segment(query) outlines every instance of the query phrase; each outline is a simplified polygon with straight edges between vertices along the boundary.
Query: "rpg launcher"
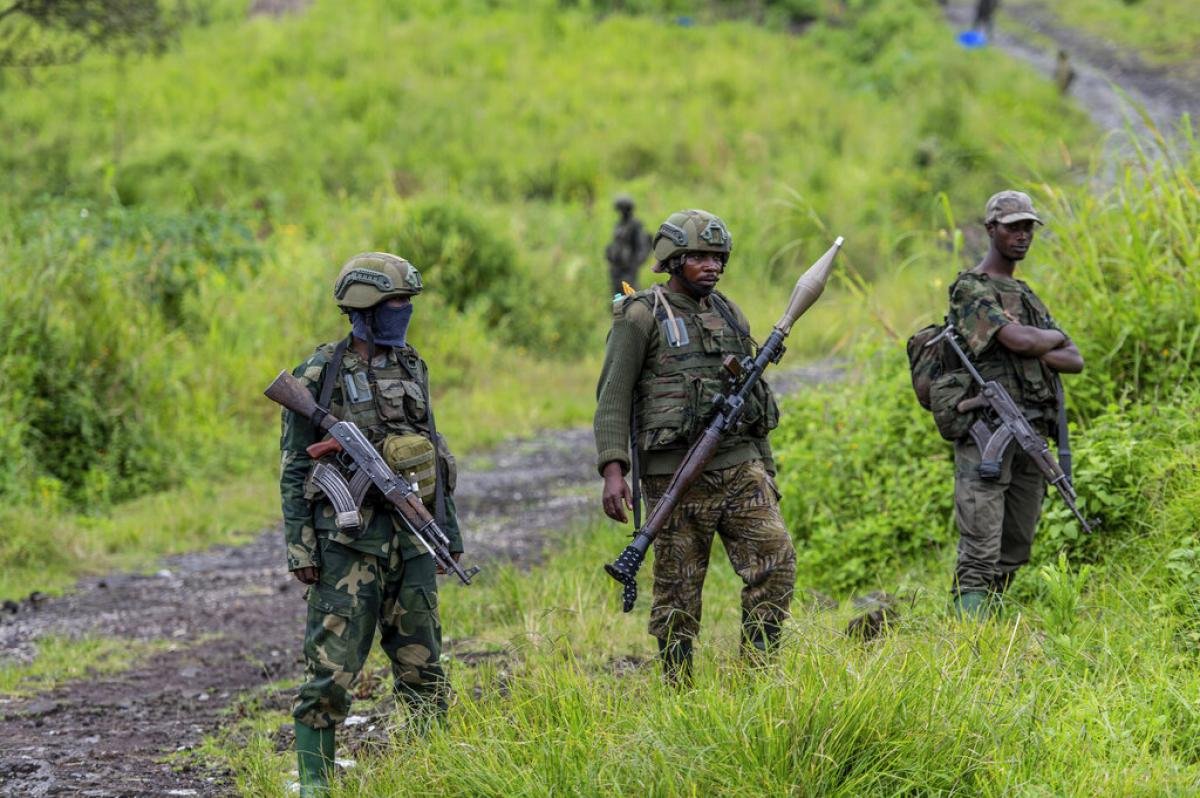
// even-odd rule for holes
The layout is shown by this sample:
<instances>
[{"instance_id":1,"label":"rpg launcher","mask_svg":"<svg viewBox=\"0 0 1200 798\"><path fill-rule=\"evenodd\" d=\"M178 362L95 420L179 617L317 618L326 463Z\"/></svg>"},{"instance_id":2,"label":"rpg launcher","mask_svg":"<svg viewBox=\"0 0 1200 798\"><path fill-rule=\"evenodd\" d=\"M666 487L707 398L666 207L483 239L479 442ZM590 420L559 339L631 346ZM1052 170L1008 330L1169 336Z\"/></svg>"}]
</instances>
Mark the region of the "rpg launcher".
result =
<instances>
[{"instance_id":1,"label":"rpg launcher","mask_svg":"<svg viewBox=\"0 0 1200 798\"><path fill-rule=\"evenodd\" d=\"M797 280L786 310L755 356L739 359L731 355L726 357L724 365L730 376L728 393L714 398L715 414L699 438L693 443L671 479L665 492L641 528L636 531L634 539L613 563L604 565L606 572L623 586L623 610L630 613L637 599L636 576L649 546L657 536L689 486L700 476L715 453L724 434L737 425L753 389L770 363L778 363L785 351L784 342L796 320L812 306L824 290L835 258L843 243L843 238L839 236L828 250Z\"/></svg>"},{"instance_id":2,"label":"rpg launcher","mask_svg":"<svg viewBox=\"0 0 1200 798\"><path fill-rule=\"evenodd\" d=\"M339 449L349 458L353 474L348 483L340 471L318 462L314 466L314 482L334 505L339 529L354 531L360 523L358 509L367 490L374 485L396 509L410 531L444 571L455 574L466 585L479 570L478 566L465 570L455 561L449 549L449 539L425 507L419 495L409 483L395 474L354 423L340 420L318 405L304 385L287 371L281 371L264 393L269 398L328 433L332 439L309 446L307 453L314 458Z\"/></svg>"}]
</instances>

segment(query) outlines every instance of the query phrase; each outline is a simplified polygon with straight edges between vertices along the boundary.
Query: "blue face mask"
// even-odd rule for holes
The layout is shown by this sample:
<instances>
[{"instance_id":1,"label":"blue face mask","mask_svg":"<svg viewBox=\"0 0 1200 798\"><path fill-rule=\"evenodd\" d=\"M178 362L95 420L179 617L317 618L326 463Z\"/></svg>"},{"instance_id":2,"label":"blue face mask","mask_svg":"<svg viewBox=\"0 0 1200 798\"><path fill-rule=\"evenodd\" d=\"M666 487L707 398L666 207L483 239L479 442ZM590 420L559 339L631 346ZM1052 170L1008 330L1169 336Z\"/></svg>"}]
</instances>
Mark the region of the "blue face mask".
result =
<instances>
[{"instance_id":1,"label":"blue face mask","mask_svg":"<svg viewBox=\"0 0 1200 798\"><path fill-rule=\"evenodd\" d=\"M410 302L398 307L381 304L373 309L374 323L371 330L376 344L385 346L400 347L405 346L407 330L413 313L413 306ZM367 315L359 310L350 310L353 336L361 340L368 341Z\"/></svg>"}]
</instances>

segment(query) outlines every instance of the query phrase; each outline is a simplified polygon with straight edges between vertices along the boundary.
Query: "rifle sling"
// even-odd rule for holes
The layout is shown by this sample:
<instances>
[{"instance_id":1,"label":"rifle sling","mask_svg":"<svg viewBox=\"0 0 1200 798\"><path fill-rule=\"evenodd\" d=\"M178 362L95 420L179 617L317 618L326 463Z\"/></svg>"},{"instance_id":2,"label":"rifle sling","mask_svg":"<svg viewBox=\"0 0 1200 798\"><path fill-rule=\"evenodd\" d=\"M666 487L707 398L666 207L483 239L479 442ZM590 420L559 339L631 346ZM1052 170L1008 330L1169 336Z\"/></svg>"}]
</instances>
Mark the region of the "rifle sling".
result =
<instances>
[{"instance_id":1,"label":"rifle sling","mask_svg":"<svg viewBox=\"0 0 1200 798\"><path fill-rule=\"evenodd\" d=\"M440 444L436 429L432 400L427 371L422 379L418 380L401 358L396 359L413 380L419 382L425 399L429 424L431 441L434 447L434 475L435 479L434 510L434 517L438 527L445 528L445 507L444 482L441 472Z\"/></svg>"},{"instance_id":2,"label":"rifle sling","mask_svg":"<svg viewBox=\"0 0 1200 798\"><path fill-rule=\"evenodd\" d=\"M331 362L327 366L322 380L317 403L318 407L311 420L319 430L322 419L328 414L334 386L341 373L343 358L350 344L352 336L348 336L337 344L333 353Z\"/></svg>"}]
</instances>

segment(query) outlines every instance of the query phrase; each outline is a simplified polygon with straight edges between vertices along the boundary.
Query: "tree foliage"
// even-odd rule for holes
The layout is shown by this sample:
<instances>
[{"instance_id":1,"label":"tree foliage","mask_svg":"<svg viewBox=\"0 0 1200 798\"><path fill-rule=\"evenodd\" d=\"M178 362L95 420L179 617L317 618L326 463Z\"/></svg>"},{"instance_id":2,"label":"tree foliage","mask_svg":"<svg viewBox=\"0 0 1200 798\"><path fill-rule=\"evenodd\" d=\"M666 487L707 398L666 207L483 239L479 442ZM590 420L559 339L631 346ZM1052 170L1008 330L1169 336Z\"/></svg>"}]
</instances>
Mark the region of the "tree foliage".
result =
<instances>
[{"instance_id":1,"label":"tree foliage","mask_svg":"<svg viewBox=\"0 0 1200 798\"><path fill-rule=\"evenodd\" d=\"M185 15L183 5L164 6L157 0L15 0L0 7L0 66L29 68L76 62L89 50L100 49L116 53L139 52L161 53L175 39Z\"/></svg>"}]
</instances>

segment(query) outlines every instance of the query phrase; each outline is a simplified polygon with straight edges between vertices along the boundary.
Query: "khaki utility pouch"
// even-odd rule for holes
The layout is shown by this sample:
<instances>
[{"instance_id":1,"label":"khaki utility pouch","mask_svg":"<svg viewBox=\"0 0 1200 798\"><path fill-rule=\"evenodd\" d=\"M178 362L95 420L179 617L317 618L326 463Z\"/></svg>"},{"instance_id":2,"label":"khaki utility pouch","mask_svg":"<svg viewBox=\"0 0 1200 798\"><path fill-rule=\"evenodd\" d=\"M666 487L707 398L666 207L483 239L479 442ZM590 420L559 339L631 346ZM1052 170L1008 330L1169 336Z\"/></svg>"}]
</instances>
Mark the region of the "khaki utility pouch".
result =
<instances>
[{"instance_id":1,"label":"khaki utility pouch","mask_svg":"<svg viewBox=\"0 0 1200 798\"><path fill-rule=\"evenodd\" d=\"M967 435L975 415L972 411L964 413L958 410L958 404L969 396L975 384L972 377L966 370L962 369L942 374L931 382L929 392L931 410L940 435L947 441L956 441Z\"/></svg>"},{"instance_id":2,"label":"khaki utility pouch","mask_svg":"<svg viewBox=\"0 0 1200 798\"><path fill-rule=\"evenodd\" d=\"M383 458L395 473L411 485L415 483L415 489L425 504L429 505L434 501L435 485L435 449L427 437L417 434L391 435L386 437L381 448Z\"/></svg>"}]
</instances>

